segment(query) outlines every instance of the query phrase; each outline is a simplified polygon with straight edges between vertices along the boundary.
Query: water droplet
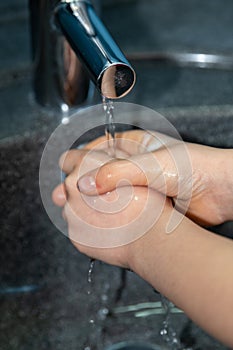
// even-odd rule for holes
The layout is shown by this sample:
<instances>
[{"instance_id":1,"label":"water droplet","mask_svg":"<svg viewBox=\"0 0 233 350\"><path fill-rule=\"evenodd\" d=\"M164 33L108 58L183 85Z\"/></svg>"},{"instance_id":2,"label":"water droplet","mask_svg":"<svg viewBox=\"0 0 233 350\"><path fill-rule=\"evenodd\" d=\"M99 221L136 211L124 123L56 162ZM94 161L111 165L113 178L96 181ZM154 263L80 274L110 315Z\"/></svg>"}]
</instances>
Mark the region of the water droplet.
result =
<instances>
[{"instance_id":1,"label":"water droplet","mask_svg":"<svg viewBox=\"0 0 233 350\"><path fill-rule=\"evenodd\" d=\"M68 125L70 121L70 118L68 117L63 117L61 123L64 125Z\"/></svg>"},{"instance_id":2,"label":"water droplet","mask_svg":"<svg viewBox=\"0 0 233 350\"><path fill-rule=\"evenodd\" d=\"M161 337L162 336L167 335L167 330L165 329L161 329L160 332Z\"/></svg>"},{"instance_id":3,"label":"water droplet","mask_svg":"<svg viewBox=\"0 0 233 350\"><path fill-rule=\"evenodd\" d=\"M104 319L105 321L106 317L109 313L109 309L105 307L103 308L101 308L98 312L98 318L103 321Z\"/></svg>"},{"instance_id":4,"label":"water droplet","mask_svg":"<svg viewBox=\"0 0 233 350\"><path fill-rule=\"evenodd\" d=\"M95 263L95 259L91 259L90 262L89 266L87 279L90 284L93 282L93 277L92 279L93 275L94 267Z\"/></svg>"},{"instance_id":5,"label":"water droplet","mask_svg":"<svg viewBox=\"0 0 233 350\"><path fill-rule=\"evenodd\" d=\"M64 102L61 106L61 109L63 113L67 113L69 110L69 106L65 103Z\"/></svg>"}]
</instances>

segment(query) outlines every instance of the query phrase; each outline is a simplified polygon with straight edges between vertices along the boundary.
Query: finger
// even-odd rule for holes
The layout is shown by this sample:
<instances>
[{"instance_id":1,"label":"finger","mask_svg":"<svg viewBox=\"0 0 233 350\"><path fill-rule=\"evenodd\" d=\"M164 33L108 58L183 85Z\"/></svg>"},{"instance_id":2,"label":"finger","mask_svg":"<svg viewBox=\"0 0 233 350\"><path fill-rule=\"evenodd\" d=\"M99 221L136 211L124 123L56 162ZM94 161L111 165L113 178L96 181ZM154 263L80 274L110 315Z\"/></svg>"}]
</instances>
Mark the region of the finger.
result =
<instances>
[{"instance_id":1,"label":"finger","mask_svg":"<svg viewBox=\"0 0 233 350\"><path fill-rule=\"evenodd\" d=\"M130 130L123 132L115 133L115 147L118 149L124 150L124 152L127 148L127 152L129 155L133 154L138 153L138 149L140 146L146 131L138 130ZM94 149L92 148L101 149L106 149L107 145L105 144L107 143L106 136L102 136L98 138L89 143L84 147L87 149ZM127 142L128 140L127 145L126 144L126 140Z\"/></svg>"},{"instance_id":2,"label":"finger","mask_svg":"<svg viewBox=\"0 0 233 350\"><path fill-rule=\"evenodd\" d=\"M169 146L178 142L177 140L171 137L161 133L148 130L142 130L139 129L135 130L131 130L120 132L115 134L115 147L124 151L127 151L127 154L132 155L158 150L169 145ZM94 140L86 145L85 149L91 149L95 148L100 149L106 149L106 137L102 136Z\"/></svg>"},{"instance_id":3,"label":"finger","mask_svg":"<svg viewBox=\"0 0 233 350\"><path fill-rule=\"evenodd\" d=\"M89 150L94 148L95 149L102 150L100 149L105 149L106 147L106 137L105 135L100 137L99 137L90 142L85 145L84 149L85 149Z\"/></svg>"},{"instance_id":4,"label":"finger","mask_svg":"<svg viewBox=\"0 0 233 350\"><path fill-rule=\"evenodd\" d=\"M176 176L171 176L173 170L169 169L169 176L165 176L168 172L161 165L152 153L151 153L141 155L132 157L130 159L118 160L110 162L93 171L86 174L79 179L77 185L80 191L89 195L93 195L106 193L113 190L118 187L133 185L134 186L148 186L168 195L175 195L177 178ZM173 172L177 171L174 168Z\"/></svg>"},{"instance_id":5,"label":"finger","mask_svg":"<svg viewBox=\"0 0 233 350\"><path fill-rule=\"evenodd\" d=\"M110 162L86 174L79 179L77 185L80 191L87 194L91 195L102 194L111 191L116 188L118 183L121 182L121 186L123 186L123 182L125 179L125 185L130 183L134 185L146 185L146 179L143 175L138 167L133 163L128 160L115 160L117 161ZM134 175L132 178L132 173Z\"/></svg>"},{"instance_id":6,"label":"finger","mask_svg":"<svg viewBox=\"0 0 233 350\"><path fill-rule=\"evenodd\" d=\"M144 145L143 141L146 136L150 134L146 131L142 130L130 130L117 134L116 143L116 147L122 150L127 150L127 153L130 155L138 154L142 153L142 148L144 148L144 153L145 151Z\"/></svg>"},{"instance_id":7,"label":"finger","mask_svg":"<svg viewBox=\"0 0 233 350\"><path fill-rule=\"evenodd\" d=\"M167 152L161 151L158 158L157 154L149 153L131 157L132 158L121 160L117 160L109 162L99 168L87 173L79 179L77 185L80 191L89 195L93 195L106 193L119 187L132 185L133 186L148 186L168 196L177 196L178 178L176 166L169 156Z\"/></svg>"},{"instance_id":8,"label":"finger","mask_svg":"<svg viewBox=\"0 0 233 350\"><path fill-rule=\"evenodd\" d=\"M135 155L143 153L156 151L161 149L170 147L172 145L179 143L179 141L171 137L161 133L149 130L141 130L132 130L126 131L122 133L117 134L116 139L116 144L118 148L125 150L125 148L130 155Z\"/></svg>"},{"instance_id":9,"label":"finger","mask_svg":"<svg viewBox=\"0 0 233 350\"><path fill-rule=\"evenodd\" d=\"M87 153L87 151L83 150L76 150L72 149L74 150L70 150L62 154L59 161L59 165L62 170L63 171L67 174L71 173L73 170L77 165L77 164L81 162Z\"/></svg>"},{"instance_id":10,"label":"finger","mask_svg":"<svg viewBox=\"0 0 233 350\"><path fill-rule=\"evenodd\" d=\"M65 205L67 198L65 188L63 184L61 184L55 188L52 194L52 199L56 206L63 207Z\"/></svg>"},{"instance_id":11,"label":"finger","mask_svg":"<svg viewBox=\"0 0 233 350\"><path fill-rule=\"evenodd\" d=\"M79 150L71 150L67 152L64 153L61 157L59 161L59 165L62 170L67 174L69 174L76 169L74 168L79 169L79 174L81 174L86 173L86 172L101 166L102 165L110 160L111 158L106 152L97 150L87 150L81 149Z\"/></svg>"}]
</instances>

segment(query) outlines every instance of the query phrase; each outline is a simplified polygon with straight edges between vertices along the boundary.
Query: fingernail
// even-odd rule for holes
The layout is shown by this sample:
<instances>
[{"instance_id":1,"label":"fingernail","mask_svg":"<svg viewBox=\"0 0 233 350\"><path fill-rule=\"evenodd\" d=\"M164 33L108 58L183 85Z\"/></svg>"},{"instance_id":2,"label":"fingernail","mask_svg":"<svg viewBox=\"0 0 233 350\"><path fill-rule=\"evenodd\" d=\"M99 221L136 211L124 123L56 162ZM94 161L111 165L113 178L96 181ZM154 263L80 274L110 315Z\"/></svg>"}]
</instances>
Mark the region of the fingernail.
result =
<instances>
[{"instance_id":1,"label":"fingernail","mask_svg":"<svg viewBox=\"0 0 233 350\"><path fill-rule=\"evenodd\" d=\"M96 190L96 186L95 179L91 176L83 176L78 182L78 187L81 192L92 192L90 191Z\"/></svg>"}]
</instances>

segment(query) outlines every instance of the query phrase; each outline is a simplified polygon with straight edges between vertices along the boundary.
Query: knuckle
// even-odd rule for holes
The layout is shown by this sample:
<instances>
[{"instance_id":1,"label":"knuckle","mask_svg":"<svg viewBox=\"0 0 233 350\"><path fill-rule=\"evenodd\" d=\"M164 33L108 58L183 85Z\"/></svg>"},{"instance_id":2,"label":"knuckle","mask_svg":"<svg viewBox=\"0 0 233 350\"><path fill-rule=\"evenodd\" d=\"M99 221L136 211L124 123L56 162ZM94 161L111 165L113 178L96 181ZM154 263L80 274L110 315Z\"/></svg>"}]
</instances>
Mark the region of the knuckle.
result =
<instances>
[{"instance_id":1,"label":"knuckle","mask_svg":"<svg viewBox=\"0 0 233 350\"><path fill-rule=\"evenodd\" d=\"M76 188L76 176L75 176L72 174L71 174L65 178L64 183L66 190L69 192L75 188Z\"/></svg>"}]
</instances>

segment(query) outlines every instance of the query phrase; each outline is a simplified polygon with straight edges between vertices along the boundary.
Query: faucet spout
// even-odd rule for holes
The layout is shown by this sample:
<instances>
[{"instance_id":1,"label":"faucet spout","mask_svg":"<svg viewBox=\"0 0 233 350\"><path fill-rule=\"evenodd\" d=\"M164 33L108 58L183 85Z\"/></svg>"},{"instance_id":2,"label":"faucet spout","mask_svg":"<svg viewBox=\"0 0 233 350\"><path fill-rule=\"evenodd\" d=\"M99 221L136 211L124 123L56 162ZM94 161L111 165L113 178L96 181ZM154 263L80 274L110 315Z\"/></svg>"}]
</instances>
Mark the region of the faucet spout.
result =
<instances>
[{"instance_id":1,"label":"faucet spout","mask_svg":"<svg viewBox=\"0 0 233 350\"><path fill-rule=\"evenodd\" d=\"M136 76L134 71L130 64L98 16L91 1L85 0L29 0L31 18L32 48L34 67L34 86L35 98L41 105L62 111L66 111L86 103L91 91L89 81L92 80L99 91L105 97L111 99L117 99L123 97L131 90L134 85Z\"/></svg>"},{"instance_id":2,"label":"faucet spout","mask_svg":"<svg viewBox=\"0 0 233 350\"><path fill-rule=\"evenodd\" d=\"M61 30L74 51L87 68L91 78L100 91L103 96L110 99L117 99L126 95L132 88L135 82L135 72L113 39L96 13L90 1L77 0L75 1L63 1L55 8L55 17Z\"/></svg>"}]
</instances>

